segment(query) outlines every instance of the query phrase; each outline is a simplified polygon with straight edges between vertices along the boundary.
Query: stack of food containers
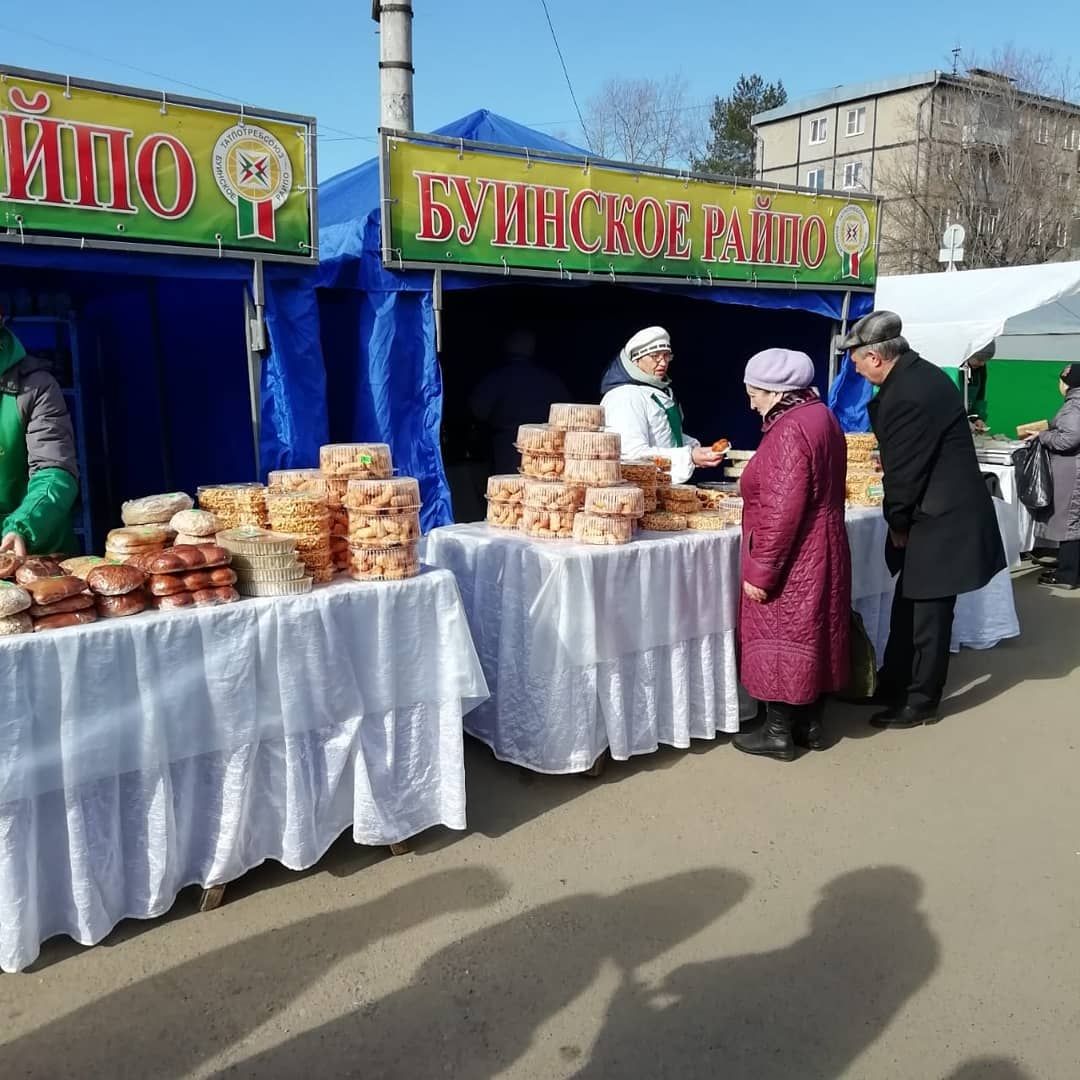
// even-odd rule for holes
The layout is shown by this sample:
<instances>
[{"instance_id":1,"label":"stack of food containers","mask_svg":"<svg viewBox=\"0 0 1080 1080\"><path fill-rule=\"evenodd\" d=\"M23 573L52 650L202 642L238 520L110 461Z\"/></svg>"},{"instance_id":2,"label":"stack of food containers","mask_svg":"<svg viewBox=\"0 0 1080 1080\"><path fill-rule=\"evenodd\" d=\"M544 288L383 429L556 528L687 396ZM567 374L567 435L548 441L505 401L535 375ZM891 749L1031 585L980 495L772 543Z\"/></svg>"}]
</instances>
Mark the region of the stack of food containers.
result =
<instances>
[{"instance_id":1,"label":"stack of food containers","mask_svg":"<svg viewBox=\"0 0 1080 1080\"><path fill-rule=\"evenodd\" d=\"M331 517L325 494L302 491L279 491L269 491L266 497L271 530L276 533L295 537L297 554L314 583L324 583L332 580L333 570L331 552Z\"/></svg>"},{"instance_id":2,"label":"stack of food containers","mask_svg":"<svg viewBox=\"0 0 1080 1080\"><path fill-rule=\"evenodd\" d=\"M521 473L525 476L538 479L557 480L562 479L565 463L564 448L565 432L548 424L527 424L519 427L515 447L521 454Z\"/></svg>"},{"instance_id":3,"label":"stack of food containers","mask_svg":"<svg viewBox=\"0 0 1080 1080\"><path fill-rule=\"evenodd\" d=\"M584 501L585 493L583 488L563 482L527 480L524 485L521 530L531 537L542 539L572 539L574 520Z\"/></svg>"},{"instance_id":4,"label":"stack of food containers","mask_svg":"<svg viewBox=\"0 0 1080 1080\"><path fill-rule=\"evenodd\" d=\"M236 590L240 595L252 597L296 595L310 592L313 583L297 553L297 540L295 536L278 534L253 526L245 526L225 531L218 534L218 543L231 553L231 566L236 574Z\"/></svg>"},{"instance_id":5,"label":"stack of food containers","mask_svg":"<svg viewBox=\"0 0 1080 1080\"><path fill-rule=\"evenodd\" d=\"M488 480L486 497L488 505L486 519L488 524L498 528L519 529L523 514L523 494L526 481L521 474L491 476Z\"/></svg>"},{"instance_id":6,"label":"stack of food containers","mask_svg":"<svg viewBox=\"0 0 1080 1080\"><path fill-rule=\"evenodd\" d=\"M358 580L398 580L415 576L420 570L418 543L420 536L420 495L418 481L412 478L401 477L376 480L349 479L344 501L348 514L348 539L350 547L349 575Z\"/></svg>"},{"instance_id":7,"label":"stack of food containers","mask_svg":"<svg viewBox=\"0 0 1080 1080\"><path fill-rule=\"evenodd\" d=\"M642 491L644 499L644 512L654 512L658 506L657 494L658 490L658 468L653 458L623 460L621 464L622 481L636 486Z\"/></svg>"},{"instance_id":8,"label":"stack of food containers","mask_svg":"<svg viewBox=\"0 0 1080 1080\"><path fill-rule=\"evenodd\" d=\"M266 529L269 523L266 504L266 488L260 483L239 483L233 484L201 486L196 492L199 508L214 513L222 530L229 530L244 526L250 526Z\"/></svg>"},{"instance_id":9,"label":"stack of food containers","mask_svg":"<svg viewBox=\"0 0 1080 1080\"><path fill-rule=\"evenodd\" d=\"M883 489L880 465L880 457L876 437L872 434L847 434L846 438L847 444L847 462L846 495L848 504L859 506L880 506L883 501Z\"/></svg>"}]
</instances>

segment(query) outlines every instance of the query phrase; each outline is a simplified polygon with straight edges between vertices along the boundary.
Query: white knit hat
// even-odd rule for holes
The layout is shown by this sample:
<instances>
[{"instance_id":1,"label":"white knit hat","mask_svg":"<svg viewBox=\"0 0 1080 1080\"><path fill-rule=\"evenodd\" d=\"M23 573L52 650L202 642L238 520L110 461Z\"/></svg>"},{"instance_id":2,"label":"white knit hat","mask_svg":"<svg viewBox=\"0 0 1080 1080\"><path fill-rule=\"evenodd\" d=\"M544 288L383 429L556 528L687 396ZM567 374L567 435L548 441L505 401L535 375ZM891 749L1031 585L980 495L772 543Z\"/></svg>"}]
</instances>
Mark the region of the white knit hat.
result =
<instances>
[{"instance_id":1,"label":"white knit hat","mask_svg":"<svg viewBox=\"0 0 1080 1080\"><path fill-rule=\"evenodd\" d=\"M664 351L671 352L670 334L663 328L658 326L652 326L641 330L633 335L622 349L621 354L622 359L628 363L634 363L642 357L657 352Z\"/></svg>"}]
</instances>

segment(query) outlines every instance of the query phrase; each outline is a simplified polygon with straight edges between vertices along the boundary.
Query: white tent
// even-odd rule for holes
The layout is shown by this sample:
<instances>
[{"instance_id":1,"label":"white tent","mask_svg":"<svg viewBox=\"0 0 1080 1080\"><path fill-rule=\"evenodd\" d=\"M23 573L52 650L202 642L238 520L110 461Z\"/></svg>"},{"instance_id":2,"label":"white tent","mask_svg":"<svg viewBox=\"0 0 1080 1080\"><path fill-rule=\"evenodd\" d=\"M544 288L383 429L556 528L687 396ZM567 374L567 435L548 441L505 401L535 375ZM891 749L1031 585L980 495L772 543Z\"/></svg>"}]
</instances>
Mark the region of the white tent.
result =
<instances>
[{"instance_id":1,"label":"white tent","mask_svg":"<svg viewBox=\"0 0 1080 1080\"><path fill-rule=\"evenodd\" d=\"M918 275L884 276L877 280L875 307L897 312L902 317L904 335L916 351L940 367L959 367L968 356L996 339L998 356L1011 359L1035 359L1059 362L1080 361L1080 261L1019 267L989 269Z\"/></svg>"}]
</instances>

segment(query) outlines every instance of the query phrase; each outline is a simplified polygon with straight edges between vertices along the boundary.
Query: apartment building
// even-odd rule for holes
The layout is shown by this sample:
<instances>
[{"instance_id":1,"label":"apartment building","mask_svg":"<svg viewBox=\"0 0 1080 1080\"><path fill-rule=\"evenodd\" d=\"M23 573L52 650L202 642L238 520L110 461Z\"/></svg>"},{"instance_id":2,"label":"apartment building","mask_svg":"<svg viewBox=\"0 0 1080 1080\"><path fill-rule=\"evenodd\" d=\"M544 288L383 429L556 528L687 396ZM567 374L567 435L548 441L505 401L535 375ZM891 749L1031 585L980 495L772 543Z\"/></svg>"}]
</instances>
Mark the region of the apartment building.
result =
<instances>
[{"instance_id":1,"label":"apartment building","mask_svg":"<svg viewBox=\"0 0 1080 1080\"><path fill-rule=\"evenodd\" d=\"M821 190L843 190L880 195L884 200L881 261L884 272L909 272L936 269L941 235L947 224L962 222L971 237L965 253L971 265L1007 265L1076 256L1080 235L1080 105L1024 91L1006 76L980 68L959 74L931 71L869 83L836 87L752 117L756 136L756 173L759 179Z\"/></svg>"}]
</instances>

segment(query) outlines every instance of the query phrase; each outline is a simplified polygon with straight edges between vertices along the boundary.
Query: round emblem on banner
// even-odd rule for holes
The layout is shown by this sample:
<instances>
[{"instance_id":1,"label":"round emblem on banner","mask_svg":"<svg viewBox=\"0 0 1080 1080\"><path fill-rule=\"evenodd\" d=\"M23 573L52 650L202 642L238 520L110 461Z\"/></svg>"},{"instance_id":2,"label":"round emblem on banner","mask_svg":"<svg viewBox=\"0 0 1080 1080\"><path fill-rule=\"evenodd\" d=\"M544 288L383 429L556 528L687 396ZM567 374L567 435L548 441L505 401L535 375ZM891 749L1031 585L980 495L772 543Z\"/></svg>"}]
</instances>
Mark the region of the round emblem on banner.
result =
<instances>
[{"instance_id":1,"label":"round emblem on banner","mask_svg":"<svg viewBox=\"0 0 1080 1080\"><path fill-rule=\"evenodd\" d=\"M237 208L238 239L255 238L272 241L275 237L274 212L284 205L292 188L293 170L287 150L273 134L255 125L242 123L227 130L218 138L213 151L212 162L215 179L224 196Z\"/></svg>"},{"instance_id":2,"label":"round emblem on banner","mask_svg":"<svg viewBox=\"0 0 1080 1080\"><path fill-rule=\"evenodd\" d=\"M870 246L871 238L870 223L864 210L859 205L847 204L837 216L834 228L834 239L835 245L842 258L842 277L858 279L860 275L861 257Z\"/></svg>"}]
</instances>

